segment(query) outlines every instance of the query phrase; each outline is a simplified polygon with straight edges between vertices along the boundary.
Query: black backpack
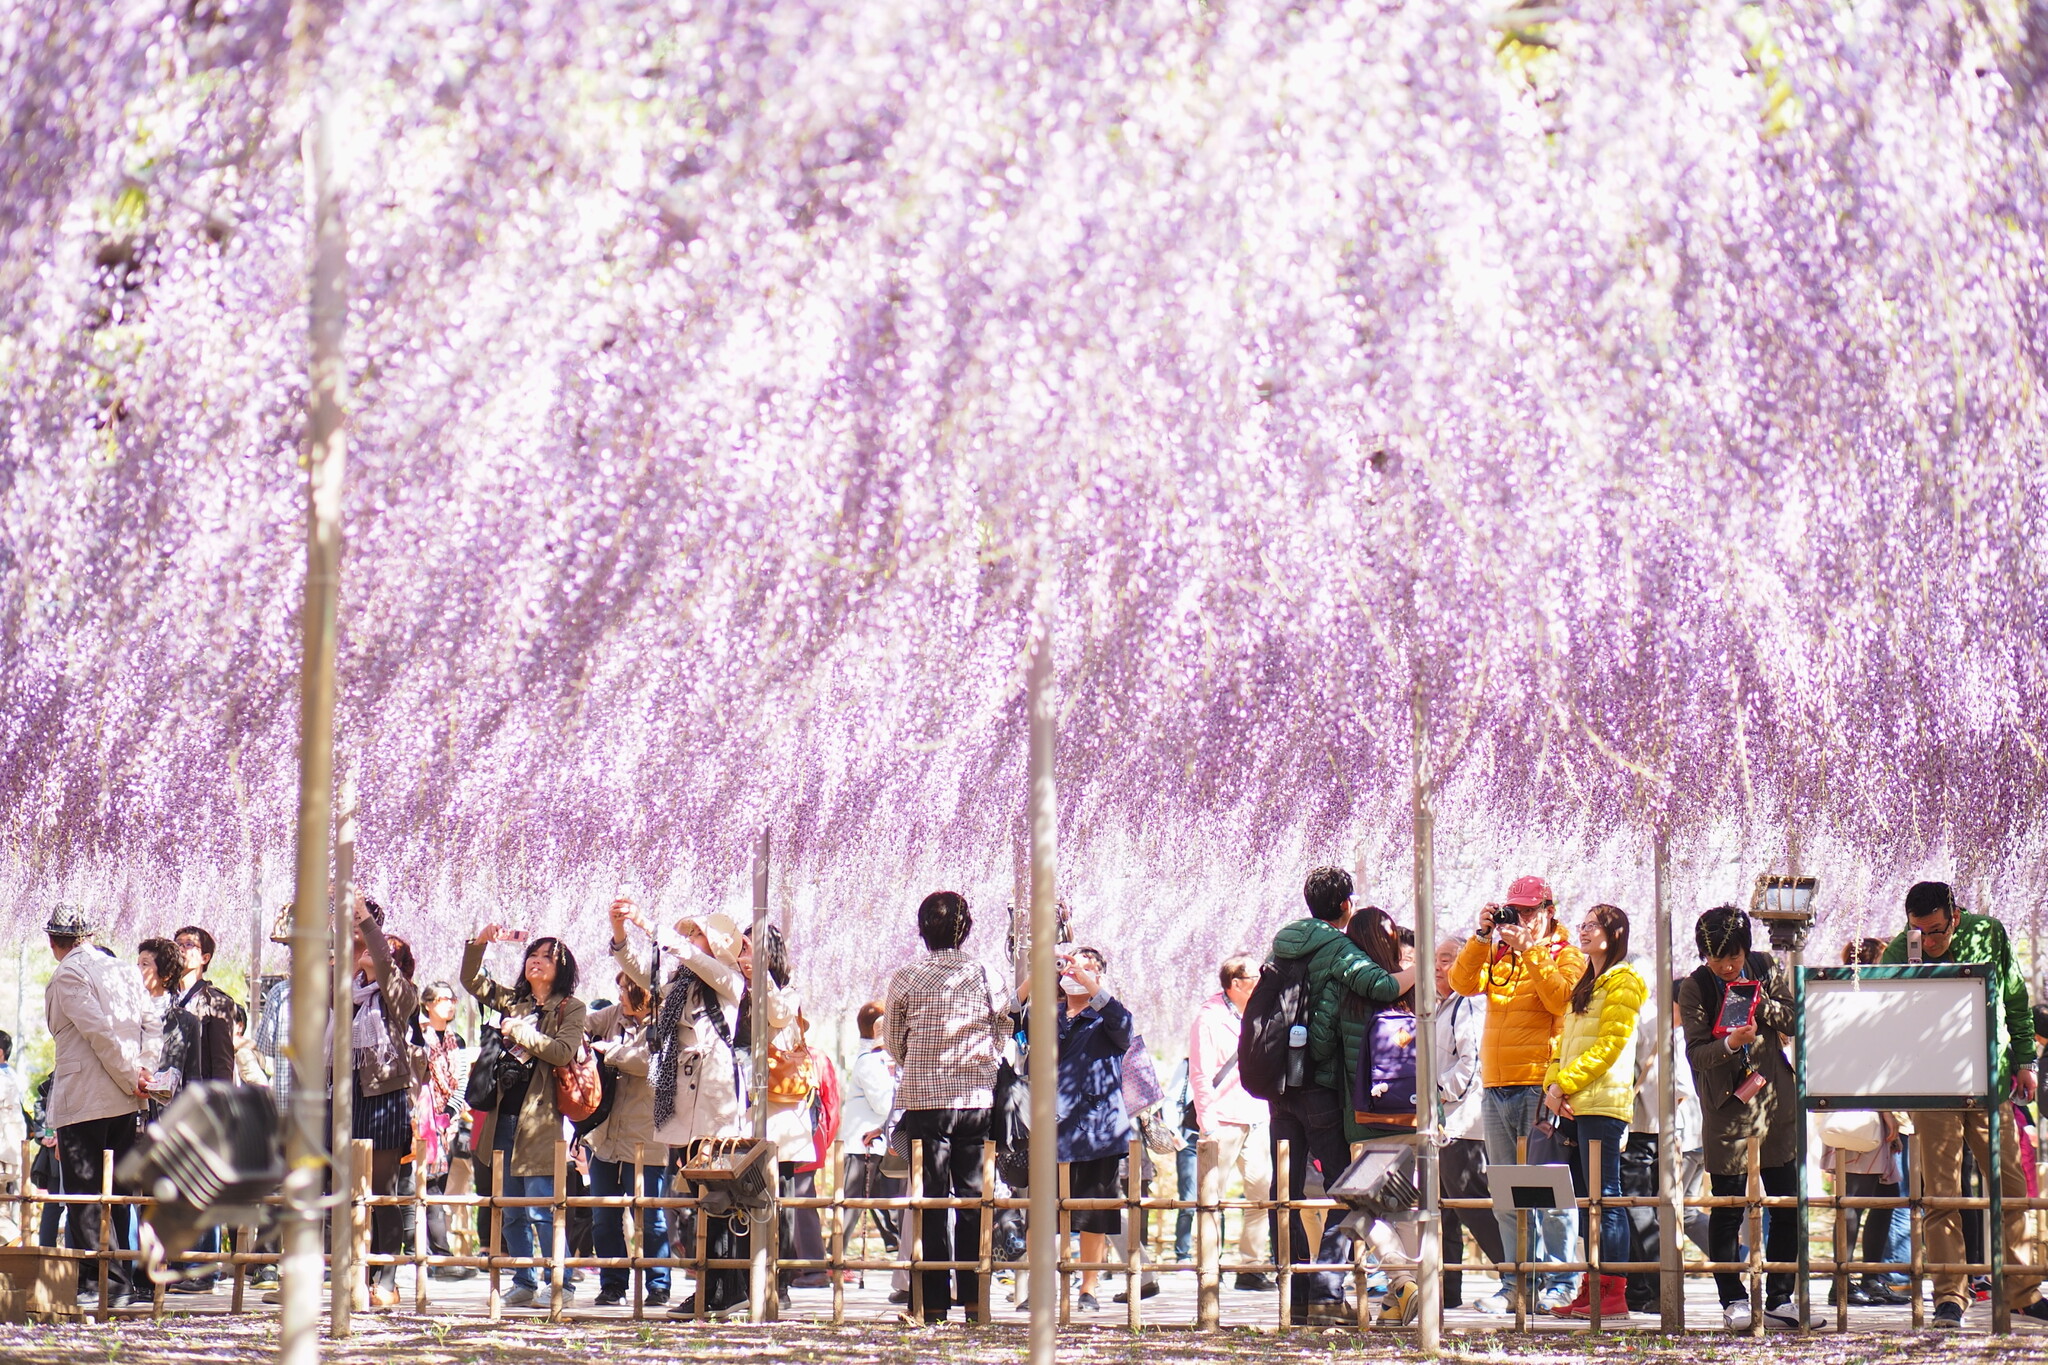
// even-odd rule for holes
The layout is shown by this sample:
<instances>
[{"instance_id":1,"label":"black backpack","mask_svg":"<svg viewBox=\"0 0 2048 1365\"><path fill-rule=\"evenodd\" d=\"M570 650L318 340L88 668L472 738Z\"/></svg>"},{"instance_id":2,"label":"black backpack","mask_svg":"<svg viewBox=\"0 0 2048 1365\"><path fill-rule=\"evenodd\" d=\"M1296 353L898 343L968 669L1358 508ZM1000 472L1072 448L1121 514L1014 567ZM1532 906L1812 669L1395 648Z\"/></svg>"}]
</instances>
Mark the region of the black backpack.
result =
<instances>
[{"instance_id":1,"label":"black backpack","mask_svg":"<svg viewBox=\"0 0 2048 1365\"><path fill-rule=\"evenodd\" d=\"M1288 1090L1289 1035L1294 1025L1308 1026L1310 1014L1310 968L1314 955L1264 964L1244 1011L1238 1049L1238 1067L1245 1090L1255 1097L1272 1102Z\"/></svg>"}]
</instances>

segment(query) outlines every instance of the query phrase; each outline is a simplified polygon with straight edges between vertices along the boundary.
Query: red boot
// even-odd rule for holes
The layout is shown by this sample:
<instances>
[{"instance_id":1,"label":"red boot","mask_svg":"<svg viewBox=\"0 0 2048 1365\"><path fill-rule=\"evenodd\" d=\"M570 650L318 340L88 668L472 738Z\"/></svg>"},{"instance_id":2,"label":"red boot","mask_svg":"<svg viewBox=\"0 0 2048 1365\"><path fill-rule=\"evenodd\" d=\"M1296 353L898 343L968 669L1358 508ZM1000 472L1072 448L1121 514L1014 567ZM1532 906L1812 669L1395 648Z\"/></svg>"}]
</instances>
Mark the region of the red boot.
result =
<instances>
[{"instance_id":1,"label":"red boot","mask_svg":"<svg viewBox=\"0 0 2048 1365\"><path fill-rule=\"evenodd\" d=\"M1589 1288L1592 1276L1582 1276L1580 1286L1575 1297L1567 1304L1552 1309L1553 1315L1561 1317L1587 1317L1590 1313L1590 1301Z\"/></svg>"},{"instance_id":2,"label":"red boot","mask_svg":"<svg viewBox=\"0 0 2048 1365\"><path fill-rule=\"evenodd\" d=\"M1601 1275L1602 1290L1600 1307L1603 1323L1619 1319L1626 1319L1630 1314L1626 1293L1627 1285L1626 1277L1619 1275Z\"/></svg>"}]
</instances>

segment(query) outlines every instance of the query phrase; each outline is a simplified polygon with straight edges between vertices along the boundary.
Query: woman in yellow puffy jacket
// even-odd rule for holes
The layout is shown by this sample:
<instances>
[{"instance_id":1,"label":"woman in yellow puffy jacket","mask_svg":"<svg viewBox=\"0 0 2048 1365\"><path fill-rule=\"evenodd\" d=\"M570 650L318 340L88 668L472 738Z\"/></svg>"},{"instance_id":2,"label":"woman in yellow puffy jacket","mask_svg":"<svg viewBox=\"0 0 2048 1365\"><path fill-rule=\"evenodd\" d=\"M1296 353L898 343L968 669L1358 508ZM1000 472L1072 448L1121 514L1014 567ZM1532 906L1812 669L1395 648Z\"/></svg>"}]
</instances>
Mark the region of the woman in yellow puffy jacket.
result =
<instances>
[{"instance_id":1,"label":"woman in yellow puffy jacket","mask_svg":"<svg viewBox=\"0 0 2048 1365\"><path fill-rule=\"evenodd\" d=\"M1618 907L1601 903L1588 911L1578 931L1587 964L1573 992L1556 1051L1546 1071L1544 1105L1557 1120L1569 1154L1577 1194L1587 1194L1589 1144L1600 1143L1599 1172L1603 1196L1621 1196L1621 1157L1633 1113L1637 1021L1648 992L1645 981L1628 962L1630 920ZM1628 1215L1620 1208L1603 1209L1600 1239L1601 1261L1611 1264L1629 1260ZM1601 1274L1601 1316L1627 1317L1624 1275ZM1558 1316L1584 1316L1590 1312L1591 1279L1587 1276L1573 1302L1555 1310ZM1588 1215L1581 1213L1581 1236L1590 1247L1593 1234Z\"/></svg>"}]
</instances>

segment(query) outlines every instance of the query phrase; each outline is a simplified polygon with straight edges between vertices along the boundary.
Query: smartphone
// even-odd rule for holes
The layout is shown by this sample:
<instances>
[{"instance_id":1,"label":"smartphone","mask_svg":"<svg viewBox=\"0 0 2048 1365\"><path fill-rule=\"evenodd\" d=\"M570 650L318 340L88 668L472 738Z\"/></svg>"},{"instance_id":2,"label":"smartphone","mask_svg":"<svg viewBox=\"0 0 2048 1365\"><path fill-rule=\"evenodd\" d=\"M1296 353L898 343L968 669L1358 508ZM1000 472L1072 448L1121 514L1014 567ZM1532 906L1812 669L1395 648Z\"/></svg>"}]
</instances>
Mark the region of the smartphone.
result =
<instances>
[{"instance_id":1,"label":"smartphone","mask_svg":"<svg viewBox=\"0 0 2048 1365\"><path fill-rule=\"evenodd\" d=\"M523 929L505 930L505 937L503 941L522 944L528 940L528 931Z\"/></svg>"},{"instance_id":2,"label":"smartphone","mask_svg":"<svg viewBox=\"0 0 2048 1365\"><path fill-rule=\"evenodd\" d=\"M1736 1029L1754 1024L1760 995L1758 983L1750 981L1738 981L1729 984L1724 995L1723 1005L1713 1029L1714 1036L1723 1037Z\"/></svg>"},{"instance_id":3,"label":"smartphone","mask_svg":"<svg viewBox=\"0 0 2048 1365\"><path fill-rule=\"evenodd\" d=\"M1752 1071L1739 1083L1733 1089L1733 1095L1744 1103L1751 1101L1770 1083L1760 1072Z\"/></svg>"}]
</instances>

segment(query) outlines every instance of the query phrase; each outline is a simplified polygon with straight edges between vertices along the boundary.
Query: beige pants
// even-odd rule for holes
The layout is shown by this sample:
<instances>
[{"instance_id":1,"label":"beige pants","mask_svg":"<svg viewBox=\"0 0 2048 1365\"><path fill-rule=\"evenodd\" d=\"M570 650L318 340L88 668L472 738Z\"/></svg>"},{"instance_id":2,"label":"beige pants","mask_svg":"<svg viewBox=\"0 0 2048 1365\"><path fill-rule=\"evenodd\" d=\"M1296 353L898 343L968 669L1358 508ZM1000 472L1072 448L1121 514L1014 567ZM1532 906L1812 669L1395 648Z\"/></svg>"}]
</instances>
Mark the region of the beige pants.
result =
<instances>
[{"instance_id":1,"label":"beige pants","mask_svg":"<svg viewBox=\"0 0 2048 1365\"><path fill-rule=\"evenodd\" d=\"M1914 1111L1917 1147L1913 1159L1920 1162L1927 1196L1954 1197L1960 1195L1963 1144L1967 1141L1981 1172L1990 1172L1986 1119L1982 1113L1957 1110ZM2025 1177L2010 1105L2000 1105L2001 1192L2005 1201L2005 1259L2008 1264L2039 1265L2021 1202L2027 1199ZM1959 1210L1927 1211L1924 1222L1928 1260L1935 1262L1961 1263L1965 1257ZM2004 1285L2009 1305L2016 1310L2032 1302L2042 1278L2039 1273L2007 1273ZM1968 1308L1970 1297L1965 1274L1949 1272L1934 1276L1934 1302L1950 1301Z\"/></svg>"},{"instance_id":2,"label":"beige pants","mask_svg":"<svg viewBox=\"0 0 2048 1365\"><path fill-rule=\"evenodd\" d=\"M1259 1202L1269 1198L1272 1185L1271 1142L1268 1127L1264 1124L1250 1126L1224 1122L1218 1124L1214 1133L1218 1146L1218 1169L1226 1183L1234 1170L1242 1179L1245 1199ZM1263 1211L1249 1211L1243 1217L1237 1241L1237 1256L1240 1263L1262 1263L1267 1259L1268 1219Z\"/></svg>"}]
</instances>

